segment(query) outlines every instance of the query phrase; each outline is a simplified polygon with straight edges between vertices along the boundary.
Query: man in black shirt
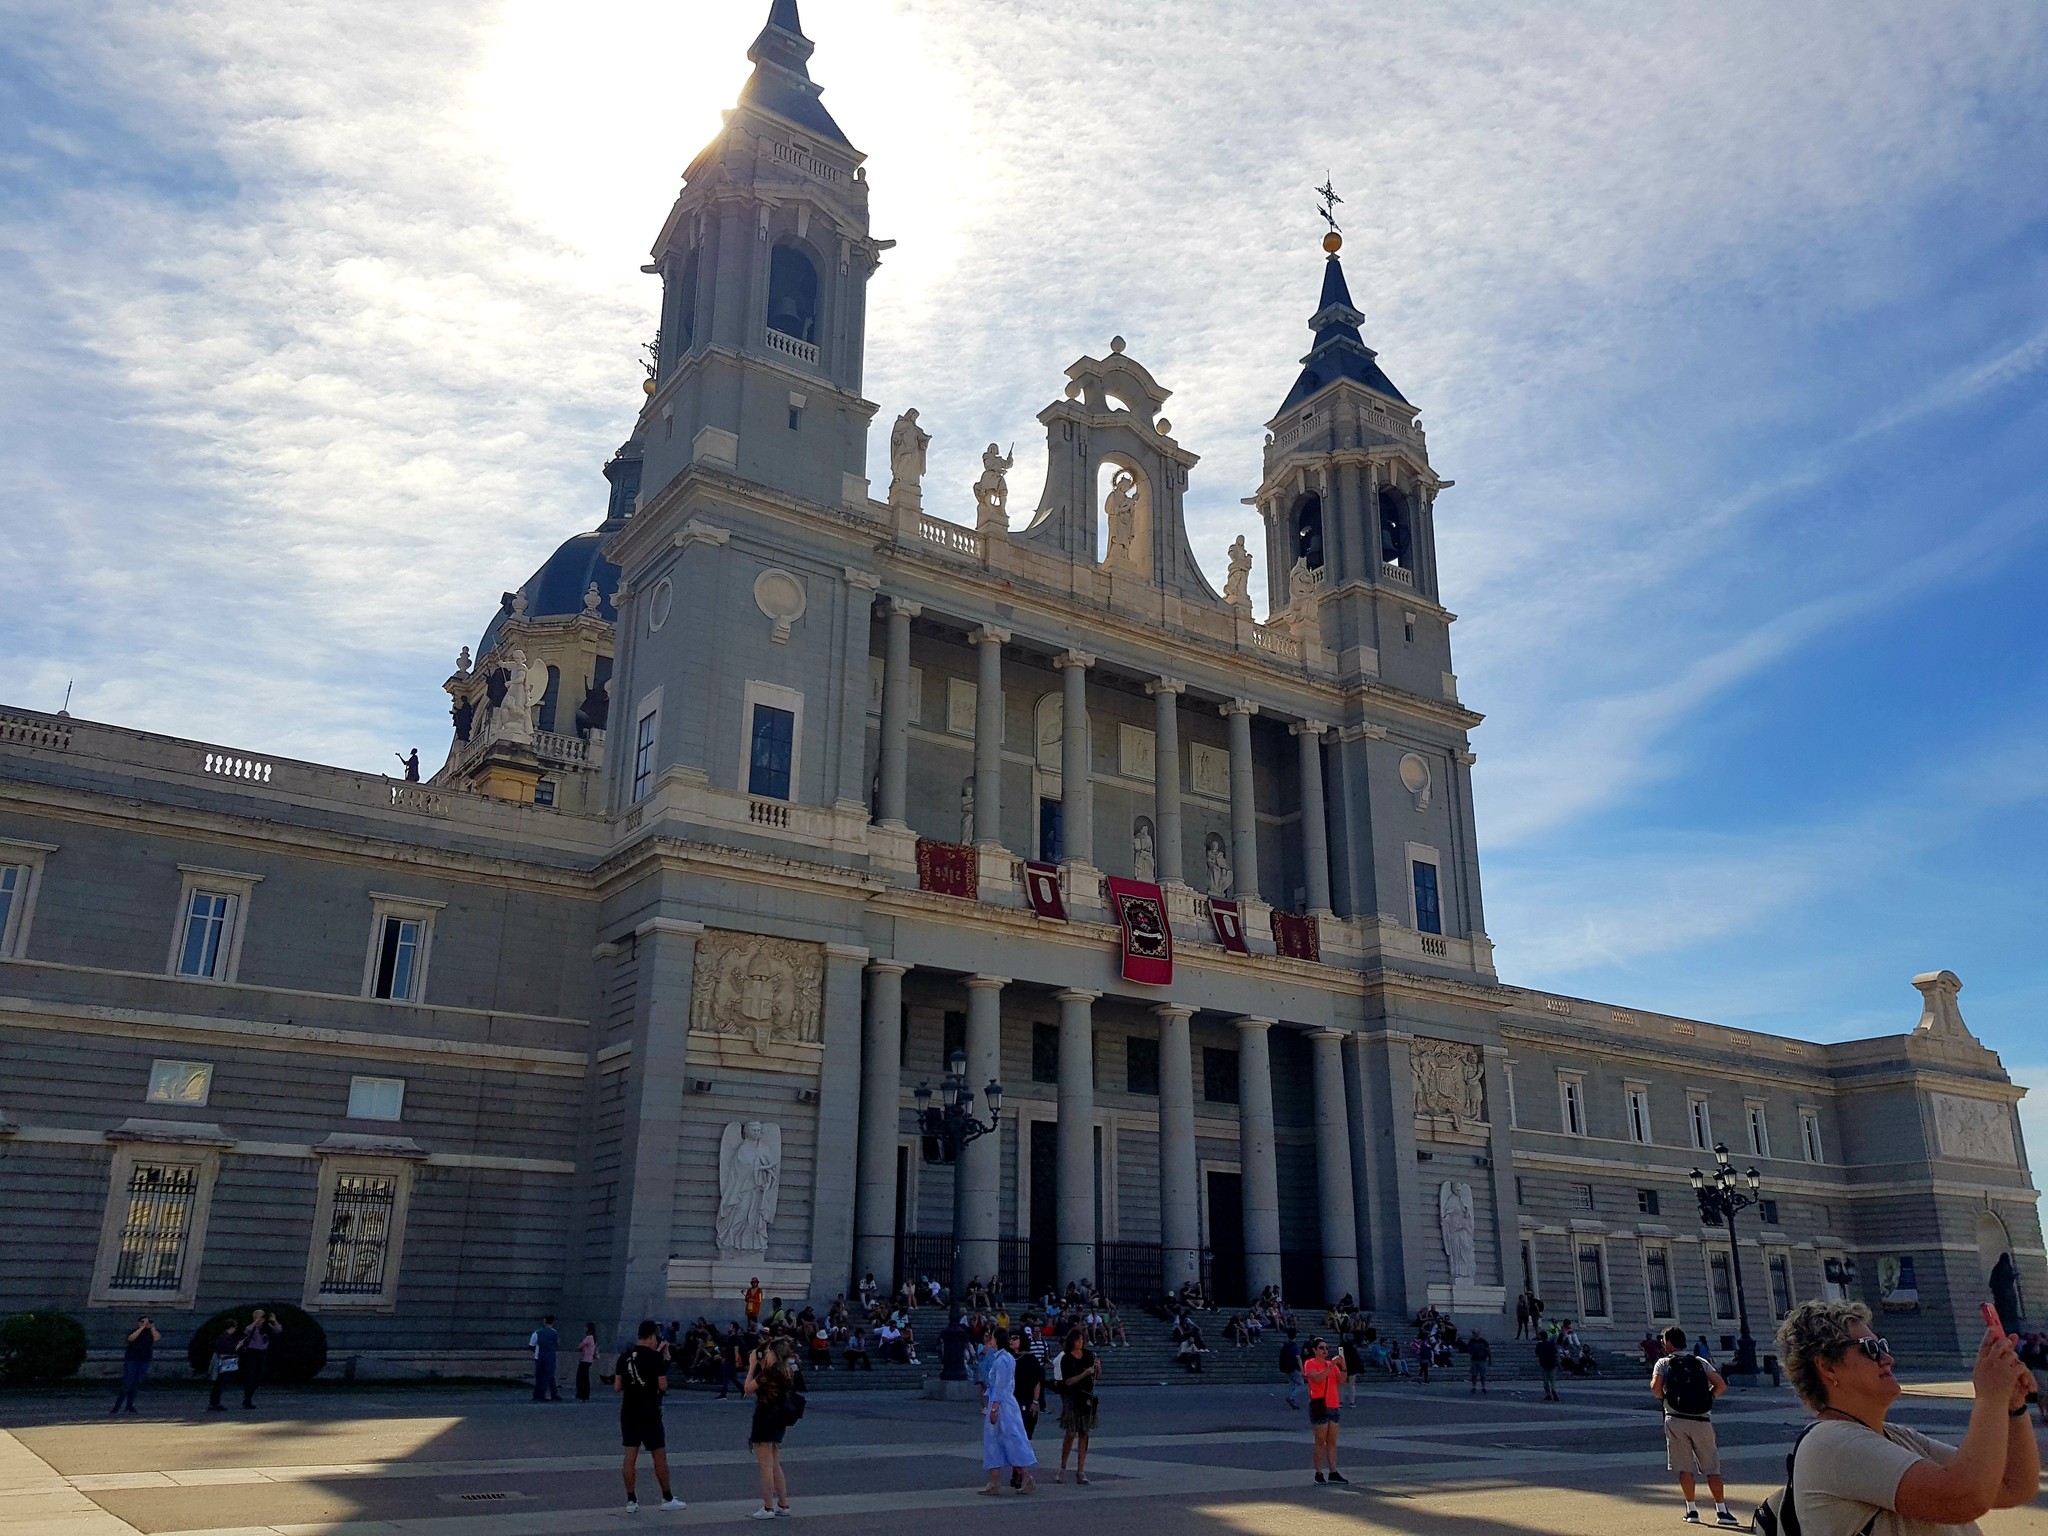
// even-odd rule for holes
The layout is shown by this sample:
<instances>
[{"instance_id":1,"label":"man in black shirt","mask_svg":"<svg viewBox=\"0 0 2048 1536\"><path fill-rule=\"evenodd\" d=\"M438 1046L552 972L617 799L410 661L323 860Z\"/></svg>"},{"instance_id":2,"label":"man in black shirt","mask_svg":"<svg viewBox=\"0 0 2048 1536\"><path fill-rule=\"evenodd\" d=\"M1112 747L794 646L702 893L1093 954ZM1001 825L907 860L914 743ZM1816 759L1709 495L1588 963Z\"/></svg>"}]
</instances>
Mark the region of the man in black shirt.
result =
<instances>
[{"instance_id":1,"label":"man in black shirt","mask_svg":"<svg viewBox=\"0 0 2048 1536\"><path fill-rule=\"evenodd\" d=\"M629 1513L637 1511L636 1483L637 1455L642 1445L651 1452L654 1471L663 1495L663 1509L682 1510L687 1506L671 1490L662 1413L662 1398L667 1389L667 1363L660 1347L661 1337L658 1323L650 1318L639 1325L637 1344L618 1358L613 1385L621 1397L621 1431L624 1450L623 1473Z\"/></svg>"}]
</instances>

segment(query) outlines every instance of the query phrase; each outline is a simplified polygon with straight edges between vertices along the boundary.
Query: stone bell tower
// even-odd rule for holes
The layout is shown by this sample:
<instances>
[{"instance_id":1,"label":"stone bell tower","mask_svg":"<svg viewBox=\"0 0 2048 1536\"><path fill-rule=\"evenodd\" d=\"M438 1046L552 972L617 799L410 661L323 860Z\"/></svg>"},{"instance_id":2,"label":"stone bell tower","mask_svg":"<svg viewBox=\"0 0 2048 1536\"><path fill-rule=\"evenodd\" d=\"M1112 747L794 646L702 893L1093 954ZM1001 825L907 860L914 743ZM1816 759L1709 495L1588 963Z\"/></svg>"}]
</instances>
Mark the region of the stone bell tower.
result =
<instances>
[{"instance_id":1,"label":"stone bell tower","mask_svg":"<svg viewBox=\"0 0 2048 1536\"><path fill-rule=\"evenodd\" d=\"M876 407L861 397L866 285L889 242L870 238L864 160L826 109L807 68L815 46L802 32L796 0L773 0L767 23L748 52L755 69L717 137L694 159L645 269L663 283L659 345L639 433L646 445L644 493L649 500L693 462L733 473L816 504L865 503L866 432Z\"/></svg>"}]
</instances>

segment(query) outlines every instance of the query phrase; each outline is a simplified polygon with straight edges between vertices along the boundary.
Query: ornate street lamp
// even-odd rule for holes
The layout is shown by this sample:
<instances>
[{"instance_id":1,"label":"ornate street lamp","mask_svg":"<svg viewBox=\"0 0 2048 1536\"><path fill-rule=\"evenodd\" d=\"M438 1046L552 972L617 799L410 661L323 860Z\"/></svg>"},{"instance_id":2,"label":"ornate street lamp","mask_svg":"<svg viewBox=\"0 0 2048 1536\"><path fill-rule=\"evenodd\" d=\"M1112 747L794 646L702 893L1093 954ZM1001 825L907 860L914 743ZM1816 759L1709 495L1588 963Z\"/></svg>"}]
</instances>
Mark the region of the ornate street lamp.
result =
<instances>
[{"instance_id":1,"label":"ornate street lamp","mask_svg":"<svg viewBox=\"0 0 2048 1536\"><path fill-rule=\"evenodd\" d=\"M915 1091L917 1125L921 1136L935 1140L955 1169L954 1240L951 1282L955 1306L965 1291L967 1279L961 1235L965 1225L966 1189L961 1173L961 1154L968 1143L998 1130L1004 1090L998 1080L991 1079L983 1091L988 1107L988 1119L984 1122L975 1115L975 1091L967 1080L965 1051L955 1050L949 1057L946 1072L936 1093L928 1082L921 1082Z\"/></svg>"},{"instance_id":2,"label":"ornate street lamp","mask_svg":"<svg viewBox=\"0 0 2048 1536\"><path fill-rule=\"evenodd\" d=\"M1761 1178L1754 1167L1739 1176L1731 1163L1729 1149L1722 1143L1713 1148L1717 1166L1711 1175L1694 1168L1689 1179L1697 1198L1703 1224L1725 1226L1729 1236L1731 1263L1741 1328L1733 1372L1754 1375L1758 1369L1755 1341L1751 1334L1735 1222L1736 1213L1758 1202Z\"/></svg>"}]
</instances>

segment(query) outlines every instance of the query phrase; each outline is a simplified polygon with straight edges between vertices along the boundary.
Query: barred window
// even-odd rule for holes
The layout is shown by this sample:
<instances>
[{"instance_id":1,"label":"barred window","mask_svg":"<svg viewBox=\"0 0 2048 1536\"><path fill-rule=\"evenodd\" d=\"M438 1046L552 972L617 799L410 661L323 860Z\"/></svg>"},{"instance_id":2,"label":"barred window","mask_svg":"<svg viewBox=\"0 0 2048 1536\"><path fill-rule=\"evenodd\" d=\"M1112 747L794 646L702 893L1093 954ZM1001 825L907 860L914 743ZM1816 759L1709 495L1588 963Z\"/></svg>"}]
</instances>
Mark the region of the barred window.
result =
<instances>
[{"instance_id":1,"label":"barred window","mask_svg":"<svg viewBox=\"0 0 2048 1536\"><path fill-rule=\"evenodd\" d=\"M383 1291L397 1194L397 1177L391 1174L343 1173L337 1176L333 1199L325 1270L319 1290L322 1296L378 1295Z\"/></svg>"},{"instance_id":2,"label":"barred window","mask_svg":"<svg viewBox=\"0 0 2048 1536\"><path fill-rule=\"evenodd\" d=\"M178 1292L188 1252L198 1170L195 1164L138 1163L134 1166L127 1184L127 1212L121 1233L118 1257L109 1288L126 1292Z\"/></svg>"}]
</instances>

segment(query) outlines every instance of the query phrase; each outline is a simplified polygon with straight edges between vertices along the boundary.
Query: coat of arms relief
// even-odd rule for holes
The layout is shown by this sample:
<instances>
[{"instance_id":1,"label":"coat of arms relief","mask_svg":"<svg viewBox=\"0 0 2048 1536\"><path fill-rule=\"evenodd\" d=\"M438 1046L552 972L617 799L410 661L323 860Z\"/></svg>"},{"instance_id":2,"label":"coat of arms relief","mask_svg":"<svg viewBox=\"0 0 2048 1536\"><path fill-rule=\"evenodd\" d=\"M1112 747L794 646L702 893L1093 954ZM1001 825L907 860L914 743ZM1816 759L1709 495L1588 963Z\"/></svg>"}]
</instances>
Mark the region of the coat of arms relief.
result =
<instances>
[{"instance_id":1,"label":"coat of arms relief","mask_svg":"<svg viewBox=\"0 0 2048 1536\"><path fill-rule=\"evenodd\" d=\"M816 1072L822 1056L820 1012L824 956L821 946L799 941L709 929L697 943L689 1023L688 1061L765 1070Z\"/></svg>"},{"instance_id":2,"label":"coat of arms relief","mask_svg":"<svg viewBox=\"0 0 2048 1536\"><path fill-rule=\"evenodd\" d=\"M1485 1140L1486 1113L1483 1054L1478 1046L1460 1042L1417 1037L1410 1046L1417 1128L1442 1139Z\"/></svg>"}]
</instances>

